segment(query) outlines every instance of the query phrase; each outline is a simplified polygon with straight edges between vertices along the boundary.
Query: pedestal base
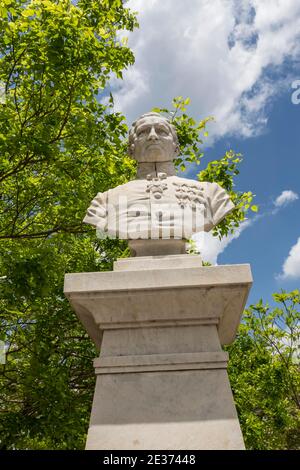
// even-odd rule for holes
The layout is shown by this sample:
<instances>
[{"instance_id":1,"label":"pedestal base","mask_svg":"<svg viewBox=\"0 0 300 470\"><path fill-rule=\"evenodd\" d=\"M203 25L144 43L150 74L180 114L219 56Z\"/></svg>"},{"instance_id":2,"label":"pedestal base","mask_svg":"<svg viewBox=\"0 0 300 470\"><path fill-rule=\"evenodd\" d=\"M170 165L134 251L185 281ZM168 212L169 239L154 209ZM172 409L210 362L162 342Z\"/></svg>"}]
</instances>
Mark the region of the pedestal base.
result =
<instances>
[{"instance_id":1,"label":"pedestal base","mask_svg":"<svg viewBox=\"0 0 300 470\"><path fill-rule=\"evenodd\" d=\"M231 393L226 370L217 369L215 370L189 370L101 375L97 377L97 381L89 431L86 445L86 449L174 449L244 449L244 444Z\"/></svg>"},{"instance_id":2,"label":"pedestal base","mask_svg":"<svg viewBox=\"0 0 300 470\"><path fill-rule=\"evenodd\" d=\"M232 342L234 338L252 281L249 265L202 267L200 258L180 255L171 257L145 257L138 260L121 260L114 267L115 271L110 273L93 273L66 275L65 292L96 344L101 345L101 355L94 363L97 379L86 449L174 449L245 449L227 375L227 354L222 351L221 344Z\"/></svg>"}]
</instances>

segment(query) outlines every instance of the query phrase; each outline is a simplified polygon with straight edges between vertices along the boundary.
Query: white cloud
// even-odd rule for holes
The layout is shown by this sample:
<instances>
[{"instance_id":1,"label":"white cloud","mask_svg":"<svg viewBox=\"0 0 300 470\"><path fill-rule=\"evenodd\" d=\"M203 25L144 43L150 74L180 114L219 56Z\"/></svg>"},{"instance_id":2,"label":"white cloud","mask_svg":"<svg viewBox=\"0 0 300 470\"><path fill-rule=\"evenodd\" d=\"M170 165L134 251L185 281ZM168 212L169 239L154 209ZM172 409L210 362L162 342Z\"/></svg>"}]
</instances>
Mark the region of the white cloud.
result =
<instances>
[{"instance_id":1,"label":"white cloud","mask_svg":"<svg viewBox=\"0 0 300 470\"><path fill-rule=\"evenodd\" d=\"M211 232L203 232L195 234L193 237L204 261L208 261L213 264L218 264L218 257L232 241L240 237L241 233L259 220L269 216L274 216L283 208L292 202L299 199L299 195L291 190L285 190L274 200L275 209L258 214L251 219L244 221L234 233L222 238L221 240L213 236ZM299 248L293 247L285 263L287 267L283 269L284 275L277 276L277 278L293 277L293 272L300 272L300 238L299 241ZM298 268L293 264L298 261ZM291 252L292 254L292 259L290 260Z\"/></svg>"},{"instance_id":2,"label":"white cloud","mask_svg":"<svg viewBox=\"0 0 300 470\"><path fill-rule=\"evenodd\" d=\"M298 194L291 190L284 190L276 199L274 202L274 204L277 208L288 205L290 203L299 199L299 198Z\"/></svg>"},{"instance_id":3,"label":"white cloud","mask_svg":"<svg viewBox=\"0 0 300 470\"><path fill-rule=\"evenodd\" d=\"M279 280L285 280L300 279L300 237L299 237L296 243L291 249L288 256L284 262L283 265L282 270L282 274L278 275L277 278Z\"/></svg>"},{"instance_id":4,"label":"white cloud","mask_svg":"<svg viewBox=\"0 0 300 470\"><path fill-rule=\"evenodd\" d=\"M129 46L133 49L136 59L136 64L124 73L124 81L114 82L116 108L123 112L130 122L154 106L169 106L172 98L177 95L190 96L192 103L189 112L198 119L211 115L215 116L217 123L210 126L212 134L216 137L234 133L249 137L263 129L267 122L267 107L271 100L285 87L289 87L295 77L287 77L286 60L291 64L300 58L300 0L270 0L263 2L259 0L190 0L186 1L158 0L129 0L125 5L138 12L138 19L141 27L129 35Z\"/></svg>"},{"instance_id":5,"label":"white cloud","mask_svg":"<svg viewBox=\"0 0 300 470\"><path fill-rule=\"evenodd\" d=\"M232 234L225 237L220 240L216 237L213 236L211 232L203 232L195 234L193 237L196 243L197 247L201 254L203 261L209 261L212 265L218 264L218 257L233 240L238 238L244 230L254 223L257 218L253 218L242 223L238 229Z\"/></svg>"}]
</instances>

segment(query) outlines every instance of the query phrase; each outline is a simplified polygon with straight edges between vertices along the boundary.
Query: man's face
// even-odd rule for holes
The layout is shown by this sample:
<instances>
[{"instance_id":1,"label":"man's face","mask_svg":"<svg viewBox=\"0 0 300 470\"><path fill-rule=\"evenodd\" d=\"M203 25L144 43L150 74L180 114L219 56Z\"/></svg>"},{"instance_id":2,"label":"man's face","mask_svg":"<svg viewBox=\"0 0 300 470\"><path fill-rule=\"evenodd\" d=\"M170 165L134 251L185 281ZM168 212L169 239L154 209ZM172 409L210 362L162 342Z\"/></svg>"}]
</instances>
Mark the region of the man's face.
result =
<instances>
[{"instance_id":1,"label":"man's face","mask_svg":"<svg viewBox=\"0 0 300 470\"><path fill-rule=\"evenodd\" d=\"M135 131L135 135L133 143L133 158L140 162L156 162L173 161L176 145L171 130L167 122L162 118L154 116L148 116L137 121Z\"/></svg>"}]
</instances>

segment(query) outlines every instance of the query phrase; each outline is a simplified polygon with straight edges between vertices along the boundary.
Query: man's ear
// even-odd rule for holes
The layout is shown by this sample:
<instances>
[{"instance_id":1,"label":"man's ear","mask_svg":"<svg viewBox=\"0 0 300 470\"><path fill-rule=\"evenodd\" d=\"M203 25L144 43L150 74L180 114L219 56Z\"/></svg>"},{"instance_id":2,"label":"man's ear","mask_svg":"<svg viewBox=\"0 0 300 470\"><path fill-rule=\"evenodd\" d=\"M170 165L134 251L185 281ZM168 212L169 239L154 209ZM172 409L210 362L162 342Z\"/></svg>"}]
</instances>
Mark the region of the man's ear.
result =
<instances>
[{"instance_id":1,"label":"man's ear","mask_svg":"<svg viewBox=\"0 0 300 470\"><path fill-rule=\"evenodd\" d=\"M176 158L180 153L180 148L179 144L176 144L174 151L174 157Z\"/></svg>"}]
</instances>

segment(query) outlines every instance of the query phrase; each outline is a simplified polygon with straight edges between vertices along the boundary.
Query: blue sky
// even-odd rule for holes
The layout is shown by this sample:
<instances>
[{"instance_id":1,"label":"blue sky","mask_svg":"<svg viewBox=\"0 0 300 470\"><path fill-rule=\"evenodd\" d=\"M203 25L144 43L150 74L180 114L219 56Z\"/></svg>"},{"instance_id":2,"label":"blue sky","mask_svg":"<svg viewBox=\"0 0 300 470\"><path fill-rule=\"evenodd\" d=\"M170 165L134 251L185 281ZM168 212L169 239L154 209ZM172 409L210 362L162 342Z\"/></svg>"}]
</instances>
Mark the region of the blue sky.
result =
<instances>
[{"instance_id":1,"label":"blue sky","mask_svg":"<svg viewBox=\"0 0 300 470\"><path fill-rule=\"evenodd\" d=\"M275 211L274 201L285 190L290 190L300 195L300 106L293 105L291 101L291 93L288 89L281 97L276 99L270 112L267 126L263 134L254 138L245 139L233 138L222 138L206 151L208 160L218 158L226 148L232 148L244 155L244 160L241 166L241 172L236 181L237 187L240 191L251 190L256 196L255 200L259 207L259 217L255 221L255 216L249 215L253 221L252 225L245 229L238 238L232 241L218 257L218 264L250 263L255 281L248 302L255 302L261 297L265 300L270 300L270 293L283 288L289 290L300 287L300 278L275 279L282 271L282 266L289 253L291 247L295 245L300 235L300 199L291 202Z\"/></svg>"},{"instance_id":2,"label":"blue sky","mask_svg":"<svg viewBox=\"0 0 300 470\"><path fill-rule=\"evenodd\" d=\"M202 256L220 264L251 263L254 280L249 302L256 302L261 297L266 301L272 301L271 293L283 288L289 290L300 287L300 105L293 104L291 100L293 82L300 79L300 0L191 0L187 1L159 0L128 0L127 6L138 13L139 29L129 35L128 42L135 55L136 63L124 73L124 81L112 81L116 108L126 116L129 124L140 115L155 106L169 107L173 97L180 95L191 99L189 113L198 120L212 114L217 122L210 125L210 136L206 147L204 163L219 158L230 148L244 155L241 172L236 181L237 189L244 191L250 190L256 195L255 203L259 205L259 215L250 214L250 219L232 239L223 240L219 246L214 240L208 239ZM188 177L196 176L199 169L189 168Z\"/></svg>"}]
</instances>

